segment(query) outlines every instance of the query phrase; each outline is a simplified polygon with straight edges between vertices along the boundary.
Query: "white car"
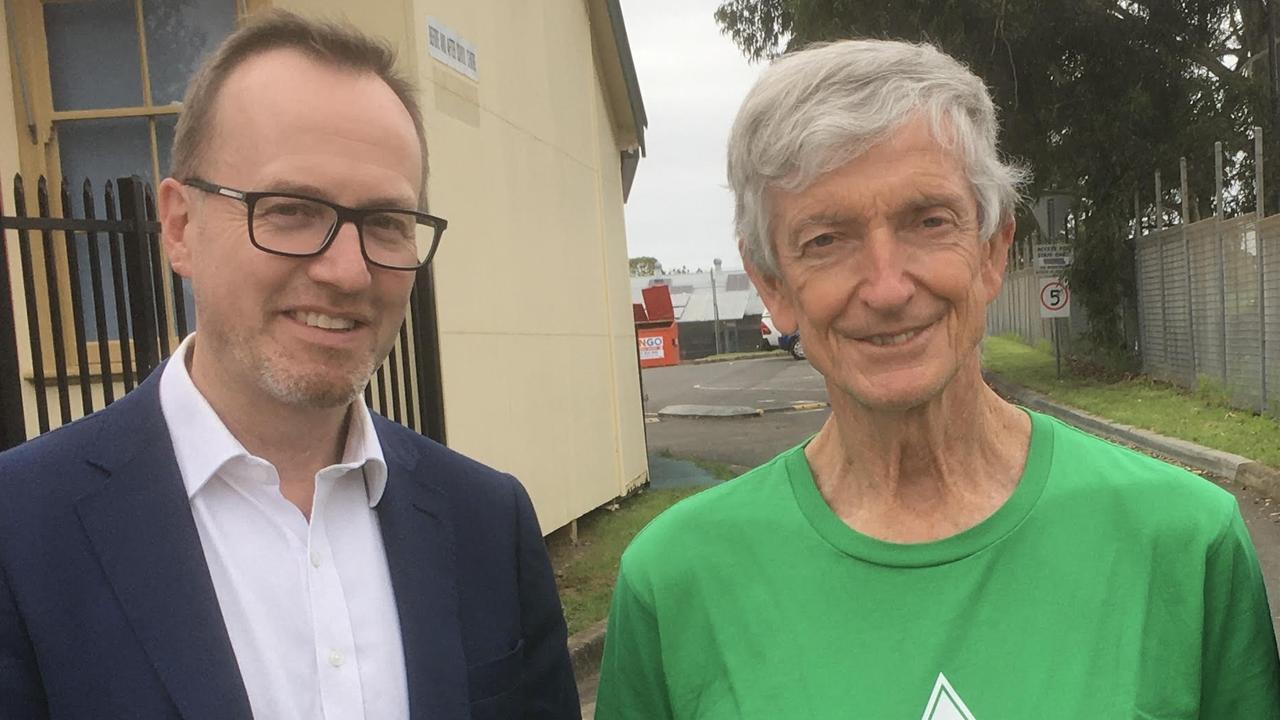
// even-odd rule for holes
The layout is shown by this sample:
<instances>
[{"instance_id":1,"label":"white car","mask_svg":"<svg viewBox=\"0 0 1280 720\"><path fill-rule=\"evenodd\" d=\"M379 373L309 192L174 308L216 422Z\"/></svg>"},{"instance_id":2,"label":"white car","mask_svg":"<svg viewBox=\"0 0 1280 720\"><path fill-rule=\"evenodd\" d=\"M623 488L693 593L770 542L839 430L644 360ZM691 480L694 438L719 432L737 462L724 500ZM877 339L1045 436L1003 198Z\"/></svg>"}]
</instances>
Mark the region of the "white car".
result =
<instances>
[{"instance_id":1,"label":"white car","mask_svg":"<svg viewBox=\"0 0 1280 720\"><path fill-rule=\"evenodd\" d=\"M767 310L762 316L760 329L762 337L762 349L779 349L781 335L774 325L770 314Z\"/></svg>"}]
</instances>

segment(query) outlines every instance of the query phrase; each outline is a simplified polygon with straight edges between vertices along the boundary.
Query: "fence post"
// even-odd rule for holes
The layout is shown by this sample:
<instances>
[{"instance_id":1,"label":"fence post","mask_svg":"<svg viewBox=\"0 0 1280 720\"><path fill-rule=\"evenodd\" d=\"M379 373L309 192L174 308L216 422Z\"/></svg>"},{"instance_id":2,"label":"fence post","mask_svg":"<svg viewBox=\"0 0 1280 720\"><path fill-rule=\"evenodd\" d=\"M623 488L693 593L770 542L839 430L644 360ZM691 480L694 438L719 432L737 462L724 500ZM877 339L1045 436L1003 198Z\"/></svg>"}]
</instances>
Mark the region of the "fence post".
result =
<instances>
[{"instance_id":1,"label":"fence post","mask_svg":"<svg viewBox=\"0 0 1280 720\"><path fill-rule=\"evenodd\" d=\"M1154 175L1155 187L1155 192L1156 230L1159 231L1163 229L1163 210L1161 170L1156 170Z\"/></svg>"},{"instance_id":2,"label":"fence post","mask_svg":"<svg viewBox=\"0 0 1280 720\"><path fill-rule=\"evenodd\" d=\"M132 332L138 382L141 383L160 362L155 290L151 268L153 261L150 244L145 227L147 220L144 191L141 178L134 177L117 179L117 187L122 219L133 223L132 229L122 234Z\"/></svg>"},{"instance_id":3,"label":"fence post","mask_svg":"<svg viewBox=\"0 0 1280 720\"><path fill-rule=\"evenodd\" d=\"M1268 403L1266 339L1267 331L1266 319L1264 242L1261 225L1265 216L1264 197L1264 161L1262 127L1255 127L1254 129L1257 208L1256 207L1257 222L1255 226L1255 240L1257 267L1257 284L1259 324L1260 409L1263 413L1267 412Z\"/></svg>"},{"instance_id":4,"label":"fence post","mask_svg":"<svg viewBox=\"0 0 1280 720\"><path fill-rule=\"evenodd\" d=\"M423 434L442 444L446 444L446 433L442 389L442 384L436 302L434 288L433 269L429 266L425 266L419 270L411 295L414 350L417 380L416 388Z\"/></svg>"},{"instance_id":5,"label":"fence post","mask_svg":"<svg viewBox=\"0 0 1280 720\"><path fill-rule=\"evenodd\" d=\"M1228 359L1226 319L1226 275L1223 233L1221 224L1225 217L1223 179L1223 148L1221 140L1214 143L1215 169L1215 234L1217 242L1217 254L1219 274L1220 326L1220 339L1223 392L1227 392L1228 378Z\"/></svg>"},{"instance_id":6,"label":"fence post","mask_svg":"<svg viewBox=\"0 0 1280 720\"><path fill-rule=\"evenodd\" d=\"M26 440L24 406L14 310L13 291L9 269L8 242L6 232L0 222L0 395L8 399L0 404L0 451L19 445ZM0 193L0 216L4 216L3 197Z\"/></svg>"},{"instance_id":7,"label":"fence post","mask_svg":"<svg viewBox=\"0 0 1280 720\"><path fill-rule=\"evenodd\" d=\"M1142 252L1140 242L1142 232L1140 204L1140 191L1134 190L1134 233L1133 237L1135 276L1137 295L1136 309L1137 313L1137 330L1138 338L1137 349L1140 362L1144 360L1146 347L1146 340L1144 334L1146 323L1144 319L1143 294L1143 267Z\"/></svg>"},{"instance_id":8,"label":"fence post","mask_svg":"<svg viewBox=\"0 0 1280 720\"><path fill-rule=\"evenodd\" d=\"M1191 259L1187 226L1190 224L1189 190L1187 161L1186 157L1180 157L1180 185L1182 240L1185 271L1187 312L1186 316L1190 365L1189 387L1194 390L1198 384L1197 361L1193 306Z\"/></svg>"},{"instance_id":9,"label":"fence post","mask_svg":"<svg viewBox=\"0 0 1280 720\"><path fill-rule=\"evenodd\" d=\"M43 256L45 287L48 302L51 337L51 348L53 355L59 414L62 425L71 422L71 410L63 317L62 313L59 284L59 270L54 246L52 229L41 229L40 233ZM37 184L37 206L41 220L53 218L46 177L41 176ZM45 387L41 385L41 392L46 391Z\"/></svg>"},{"instance_id":10,"label":"fence post","mask_svg":"<svg viewBox=\"0 0 1280 720\"><path fill-rule=\"evenodd\" d=\"M1167 286L1165 260L1165 239L1162 234L1163 226L1163 212L1161 174L1159 170L1155 170L1155 183L1156 243L1158 251L1160 287L1161 341L1161 360L1166 370L1171 362L1170 343L1166 286Z\"/></svg>"}]
</instances>

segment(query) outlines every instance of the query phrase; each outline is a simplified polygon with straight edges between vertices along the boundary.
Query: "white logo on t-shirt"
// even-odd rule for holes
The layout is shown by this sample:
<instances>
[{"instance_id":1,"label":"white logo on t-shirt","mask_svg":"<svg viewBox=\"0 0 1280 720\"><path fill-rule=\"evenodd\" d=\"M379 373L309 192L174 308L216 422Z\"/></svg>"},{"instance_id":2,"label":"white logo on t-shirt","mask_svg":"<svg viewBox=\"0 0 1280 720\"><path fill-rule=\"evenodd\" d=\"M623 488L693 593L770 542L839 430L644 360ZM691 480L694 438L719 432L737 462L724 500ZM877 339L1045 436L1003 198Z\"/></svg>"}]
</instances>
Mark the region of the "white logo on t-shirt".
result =
<instances>
[{"instance_id":1,"label":"white logo on t-shirt","mask_svg":"<svg viewBox=\"0 0 1280 720\"><path fill-rule=\"evenodd\" d=\"M972 714L944 674L940 673L937 679L921 720L976 720Z\"/></svg>"}]
</instances>

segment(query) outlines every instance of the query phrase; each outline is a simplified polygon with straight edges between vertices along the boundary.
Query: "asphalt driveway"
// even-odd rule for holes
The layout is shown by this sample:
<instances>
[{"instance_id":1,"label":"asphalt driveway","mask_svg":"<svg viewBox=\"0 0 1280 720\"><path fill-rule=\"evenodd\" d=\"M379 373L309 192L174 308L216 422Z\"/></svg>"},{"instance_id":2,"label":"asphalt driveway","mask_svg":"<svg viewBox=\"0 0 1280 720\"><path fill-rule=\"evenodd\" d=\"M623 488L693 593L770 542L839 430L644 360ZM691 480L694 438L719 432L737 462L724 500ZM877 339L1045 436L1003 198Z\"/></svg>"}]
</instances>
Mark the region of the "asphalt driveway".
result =
<instances>
[{"instance_id":1,"label":"asphalt driveway","mask_svg":"<svg viewBox=\"0 0 1280 720\"><path fill-rule=\"evenodd\" d=\"M808 362L795 360L788 355L775 357L702 364L690 364L644 370L642 375L646 400L644 404L646 413L655 413L668 406L681 404L742 406L766 409L807 402L826 402L825 381Z\"/></svg>"}]
</instances>

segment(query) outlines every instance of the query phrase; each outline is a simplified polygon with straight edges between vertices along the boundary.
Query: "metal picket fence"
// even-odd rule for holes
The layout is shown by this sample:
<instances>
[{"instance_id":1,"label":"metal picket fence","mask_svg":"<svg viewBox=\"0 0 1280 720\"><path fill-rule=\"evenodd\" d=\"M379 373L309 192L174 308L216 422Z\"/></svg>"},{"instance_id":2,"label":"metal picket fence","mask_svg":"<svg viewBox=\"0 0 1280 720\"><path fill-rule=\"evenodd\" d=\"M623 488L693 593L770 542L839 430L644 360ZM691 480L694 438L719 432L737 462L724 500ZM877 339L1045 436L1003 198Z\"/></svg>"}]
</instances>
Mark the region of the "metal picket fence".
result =
<instances>
[{"instance_id":1,"label":"metal picket fence","mask_svg":"<svg viewBox=\"0 0 1280 720\"><path fill-rule=\"evenodd\" d=\"M105 407L142 382L195 326L194 301L184 280L171 271L162 257L154 197L151 188L137 177L108 181L97 191L86 181L74 195L68 182L51 189L42 177L34 185L36 203L28 203L29 188L20 176L13 177L13 216L0 207L0 451ZM418 272L406 317L392 351L363 391L372 410L443 443L445 437L433 279L429 265ZM99 197L104 201L104 217L95 217ZM39 211L28 215L29 204Z\"/></svg>"}]
</instances>

